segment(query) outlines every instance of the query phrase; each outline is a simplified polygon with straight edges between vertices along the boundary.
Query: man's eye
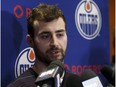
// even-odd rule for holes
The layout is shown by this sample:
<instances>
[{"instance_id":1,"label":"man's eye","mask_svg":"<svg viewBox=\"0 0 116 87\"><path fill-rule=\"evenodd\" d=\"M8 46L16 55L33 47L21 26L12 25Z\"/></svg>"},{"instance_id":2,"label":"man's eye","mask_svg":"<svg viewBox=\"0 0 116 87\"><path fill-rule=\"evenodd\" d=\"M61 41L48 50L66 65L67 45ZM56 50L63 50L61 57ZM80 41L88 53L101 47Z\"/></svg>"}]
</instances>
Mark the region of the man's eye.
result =
<instances>
[{"instance_id":1,"label":"man's eye","mask_svg":"<svg viewBox=\"0 0 116 87\"><path fill-rule=\"evenodd\" d=\"M61 33L56 35L58 36L56 37L60 37L59 38L64 36L65 35Z\"/></svg>"},{"instance_id":2,"label":"man's eye","mask_svg":"<svg viewBox=\"0 0 116 87\"><path fill-rule=\"evenodd\" d=\"M46 34L42 35L41 36L42 39L46 39L50 37L50 35Z\"/></svg>"}]
</instances>

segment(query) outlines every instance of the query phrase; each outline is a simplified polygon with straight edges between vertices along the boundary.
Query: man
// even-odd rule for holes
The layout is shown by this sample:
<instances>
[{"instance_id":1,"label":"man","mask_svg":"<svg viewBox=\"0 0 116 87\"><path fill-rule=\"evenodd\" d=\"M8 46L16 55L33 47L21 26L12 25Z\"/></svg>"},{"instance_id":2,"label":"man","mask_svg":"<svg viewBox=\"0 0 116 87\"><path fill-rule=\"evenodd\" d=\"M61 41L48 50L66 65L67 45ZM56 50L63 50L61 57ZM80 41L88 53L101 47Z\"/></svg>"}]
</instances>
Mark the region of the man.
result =
<instances>
[{"instance_id":1,"label":"man","mask_svg":"<svg viewBox=\"0 0 116 87\"><path fill-rule=\"evenodd\" d=\"M34 50L36 58L35 64L25 72L16 80L7 87L36 87L38 86L34 83L39 73L40 73L46 70L46 69L51 62L55 60L61 60L59 61L63 62L67 46L67 40L66 27L66 23L65 18L62 12L58 7L54 5L40 4L40 5L33 9L30 15L27 19L28 34L27 34L26 38L29 44ZM62 83L62 87L64 87L66 86L66 82L65 81L68 75L66 72L66 75L64 77L64 81Z\"/></svg>"}]
</instances>

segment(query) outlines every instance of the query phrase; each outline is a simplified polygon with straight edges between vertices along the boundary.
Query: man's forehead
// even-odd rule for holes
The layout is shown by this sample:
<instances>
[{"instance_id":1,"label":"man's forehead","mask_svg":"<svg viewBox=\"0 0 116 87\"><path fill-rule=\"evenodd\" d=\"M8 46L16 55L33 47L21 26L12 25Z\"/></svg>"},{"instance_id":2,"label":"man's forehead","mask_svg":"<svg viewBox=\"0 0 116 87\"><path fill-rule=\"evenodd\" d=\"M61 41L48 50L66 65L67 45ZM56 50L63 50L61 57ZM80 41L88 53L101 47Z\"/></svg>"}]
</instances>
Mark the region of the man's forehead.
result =
<instances>
[{"instance_id":1,"label":"man's forehead","mask_svg":"<svg viewBox=\"0 0 116 87\"><path fill-rule=\"evenodd\" d=\"M47 26L43 24L47 24L41 21L35 20L33 24L33 26L36 32L40 33L45 32L60 32L65 31L65 26L58 26L54 28L48 28L52 26L47 27L49 26L45 27Z\"/></svg>"},{"instance_id":2,"label":"man's forehead","mask_svg":"<svg viewBox=\"0 0 116 87\"><path fill-rule=\"evenodd\" d=\"M49 22L46 22L42 21L34 20L33 25L33 27L38 27L42 25L43 27L43 25L47 25L51 23L57 23L61 25L65 25L65 23L63 19L64 18L58 17L60 18L57 18Z\"/></svg>"}]
</instances>

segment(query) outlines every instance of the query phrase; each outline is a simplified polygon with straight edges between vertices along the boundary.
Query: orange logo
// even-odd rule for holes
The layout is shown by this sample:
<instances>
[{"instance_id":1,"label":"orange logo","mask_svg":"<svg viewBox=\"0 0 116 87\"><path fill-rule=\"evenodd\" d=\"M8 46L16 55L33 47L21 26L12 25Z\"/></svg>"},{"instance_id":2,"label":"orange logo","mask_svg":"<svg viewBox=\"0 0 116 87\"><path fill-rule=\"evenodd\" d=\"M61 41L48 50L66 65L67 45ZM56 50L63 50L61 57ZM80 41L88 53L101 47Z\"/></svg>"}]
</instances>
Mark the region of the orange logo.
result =
<instances>
[{"instance_id":1,"label":"orange logo","mask_svg":"<svg viewBox=\"0 0 116 87\"><path fill-rule=\"evenodd\" d=\"M16 60L15 65L15 76L16 78L22 74L23 73L34 64L35 60L35 56L34 52L32 48L28 47L29 48L25 48L25 49L21 51Z\"/></svg>"}]
</instances>

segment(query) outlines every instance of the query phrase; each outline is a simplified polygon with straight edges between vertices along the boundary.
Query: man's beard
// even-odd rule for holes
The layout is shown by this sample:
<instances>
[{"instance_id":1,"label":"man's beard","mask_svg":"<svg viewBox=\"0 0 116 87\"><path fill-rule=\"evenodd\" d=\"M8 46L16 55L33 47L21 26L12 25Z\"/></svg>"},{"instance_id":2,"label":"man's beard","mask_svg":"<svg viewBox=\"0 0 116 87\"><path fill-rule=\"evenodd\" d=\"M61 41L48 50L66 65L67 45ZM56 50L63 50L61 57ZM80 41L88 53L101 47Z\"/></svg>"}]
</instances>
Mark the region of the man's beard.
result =
<instances>
[{"instance_id":1,"label":"man's beard","mask_svg":"<svg viewBox=\"0 0 116 87\"><path fill-rule=\"evenodd\" d=\"M56 60L60 60L62 63L64 61L64 57L65 53L63 50L63 49L54 48L48 49L45 53L45 54L38 49L40 48L34 47L35 54L37 59L35 60L38 60L44 63L45 64L49 65L52 61ZM48 55L49 52L53 50L58 50L61 54L61 58L57 59L55 58L53 58L49 56Z\"/></svg>"}]
</instances>

